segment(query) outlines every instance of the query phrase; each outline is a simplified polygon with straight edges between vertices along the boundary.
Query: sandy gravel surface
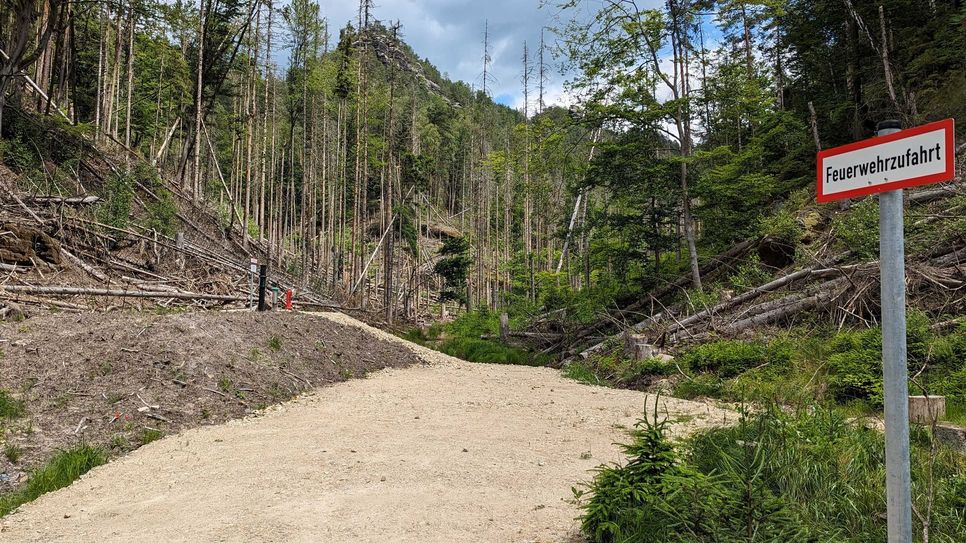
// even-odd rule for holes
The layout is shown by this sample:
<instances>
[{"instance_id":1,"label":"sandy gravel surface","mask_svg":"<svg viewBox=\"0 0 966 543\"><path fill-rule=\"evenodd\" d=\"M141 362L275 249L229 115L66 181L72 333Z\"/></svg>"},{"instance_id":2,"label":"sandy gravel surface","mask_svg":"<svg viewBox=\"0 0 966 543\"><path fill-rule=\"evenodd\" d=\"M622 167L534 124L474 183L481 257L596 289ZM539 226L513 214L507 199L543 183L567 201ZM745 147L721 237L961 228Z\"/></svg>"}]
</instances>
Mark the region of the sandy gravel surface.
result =
<instances>
[{"instance_id":1,"label":"sandy gravel surface","mask_svg":"<svg viewBox=\"0 0 966 543\"><path fill-rule=\"evenodd\" d=\"M413 346L427 363L404 369L390 369L328 387L248 419L182 432L151 444L93 471L69 488L47 495L0 521L0 542L96 541L101 542L217 541L392 542L555 542L573 540L576 526L571 486L588 478L588 470L601 463L620 459L614 443L640 416L649 397L641 393L593 387L563 379L556 370L467 363ZM662 398L679 434L722 421L727 413L705 404ZM402 341L372 328L373 341ZM332 319L357 324L346 316L330 315Z\"/></svg>"}]
</instances>

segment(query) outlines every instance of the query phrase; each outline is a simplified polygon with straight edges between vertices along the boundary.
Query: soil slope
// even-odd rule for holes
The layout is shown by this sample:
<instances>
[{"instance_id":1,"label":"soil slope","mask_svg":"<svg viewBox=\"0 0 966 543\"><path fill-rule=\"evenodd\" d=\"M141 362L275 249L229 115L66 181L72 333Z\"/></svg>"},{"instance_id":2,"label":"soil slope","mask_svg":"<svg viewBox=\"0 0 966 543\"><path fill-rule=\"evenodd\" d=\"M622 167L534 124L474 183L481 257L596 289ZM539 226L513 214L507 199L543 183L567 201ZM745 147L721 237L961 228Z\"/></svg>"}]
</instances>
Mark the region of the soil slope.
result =
<instances>
[{"instance_id":1,"label":"soil slope","mask_svg":"<svg viewBox=\"0 0 966 543\"><path fill-rule=\"evenodd\" d=\"M120 311L94 314L65 314L37 316L18 323L0 323L0 387L25 404L27 416L0 426L0 446L13 446L22 452L16 465L0 455L0 492L19 485L31 468L46 461L56 451L82 442L102 446L115 457L141 445L147 428L168 434L201 425L213 425L244 416L316 387L364 375L370 371L419 363L419 358L403 345L374 341L367 331L317 316L282 312L253 313L204 311L164 315Z\"/></svg>"},{"instance_id":2,"label":"soil slope","mask_svg":"<svg viewBox=\"0 0 966 543\"><path fill-rule=\"evenodd\" d=\"M593 387L563 379L556 370L467 363L410 345L339 314L324 317L367 330L373 344L405 345L427 362L404 369L389 369L328 387L241 421L189 430L153 443L92 472L67 489L49 494L0 521L3 541L134 541L517 542L558 542L574 537L576 525L571 486L589 477L587 471L600 463L620 460L615 442L640 416L650 398L640 392ZM728 413L700 403L661 398L679 435L727 419Z\"/></svg>"}]
</instances>

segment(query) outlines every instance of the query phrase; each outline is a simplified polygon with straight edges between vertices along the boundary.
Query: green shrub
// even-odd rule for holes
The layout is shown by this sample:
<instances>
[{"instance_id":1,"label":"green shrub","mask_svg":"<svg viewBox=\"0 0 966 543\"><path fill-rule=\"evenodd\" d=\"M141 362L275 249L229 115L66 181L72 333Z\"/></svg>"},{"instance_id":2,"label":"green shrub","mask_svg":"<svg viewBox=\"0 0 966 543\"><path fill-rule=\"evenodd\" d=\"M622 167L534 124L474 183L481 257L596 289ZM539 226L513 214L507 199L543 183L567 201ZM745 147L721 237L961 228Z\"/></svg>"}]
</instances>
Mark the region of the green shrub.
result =
<instances>
[{"instance_id":1,"label":"green shrub","mask_svg":"<svg viewBox=\"0 0 966 543\"><path fill-rule=\"evenodd\" d=\"M859 347L834 353L828 357L829 373L828 377L829 391L837 402L844 403L854 400L868 400L874 405L881 405L882 399L881 348L872 349Z\"/></svg>"},{"instance_id":2,"label":"green shrub","mask_svg":"<svg viewBox=\"0 0 966 543\"><path fill-rule=\"evenodd\" d=\"M163 235L171 237L175 235L178 227L177 215L178 211L177 205L171 192L167 188L160 187L152 191L160 198L156 201L152 199L145 204L148 217L144 225L145 228L156 231Z\"/></svg>"},{"instance_id":3,"label":"green shrub","mask_svg":"<svg viewBox=\"0 0 966 543\"><path fill-rule=\"evenodd\" d=\"M784 208L769 216L763 216L760 220L760 233L764 236L768 236L786 242L792 246L796 246L802 238L802 226L793 212Z\"/></svg>"},{"instance_id":4,"label":"green shrub","mask_svg":"<svg viewBox=\"0 0 966 543\"><path fill-rule=\"evenodd\" d=\"M31 501L44 494L67 486L91 469L105 463L107 459L106 454L100 449L84 445L71 449L58 452L48 463L34 471L25 485L20 489L0 496L0 516L6 515L21 505Z\"/></svg>"},{"instance_id":5,"label":"green shrub","mask_svg":"<svg viewBox=\"0 0 966 543\"><path fill-rule=\"evenodd\" d=\"M646 382L656 377L663 377L671 375L677 370L673 363L667 362L654 358L649 358L642 360L630 360L626 362L620 370L618 377L619 382L622 386L634 388L634 385L643 381Z\"/></svg>"},{"instance_id":6,"label":"green shrub","mask_svg":"<svg viewBox=\"0 0 966 543\"><path fill-rule=\"evenodd\" d=\"M682 361L694 371L703 372L711 372L723 378L731 378L749 369L766 364L785 366L791 358L791 348L786 342L775 342L768 344L735 340L728 340L702 344L690 350L682 357Z\"/></svg>"},{"instance_id":7,"label":"green shrub","mask_svg":"<svg viewBox=\"0 0 966 543\"><path fill-rule=\"evenodd\" d=\"M416 344L425 346L429 341L424 330L421 328L413 328L398 332L398 336L405 340Z\"/></svg>"},{"instance_id":8,"label":"green shrub","mask_svg":"<svg viewBox=\"0 0 966 543\"><path fill-rule=\"evenodd\" d=\"M681 380L674 388L674 396L685 399L692 399L706 397L719 397L724 387L723 381L717 376L710 374L701 374L688 379Z\"/></svg>"},{"instance_id":9,"label":"green shrub","mask_svg":"<svg viewBox=\"0 0 966 543\"><path fill-rule=\"evenodd\" d=\"M706 310L718 304L720 298L717 289L710 289L706 287L706 290L690 289L686 293L685 300L690 312L698 312Z\"/></svg>"},{"instance_id":10,"label":"green shrub","mask_svg":"<svg viewBox=\"0 0 966 543\"><path fill-rule=\"evenodd\" d=\"M464 313L446 326L447 331L451 336L470 338L478 338L483 335L493 335L499 333L499 314L486 308L482 308L477 310Z\"/></svg>"},{"instance_id":11,"label":"green shrub","mask_svg":"<svg viewBox=\"0 0 966 543\"><path fill-rule=\"evenodd\" d=\"M851 251L860 258L872 259L877 257L879 248L878 227L878 200L874 198L867 198L853 206L849 212L840 215L833 220L833 231L839 243L841 249Z\"/></svg>"},{"instance_id":12,"label":"green shrub","mask_svg":"<svg viewBox=\"0 0 966 543\"><path fill-rule=\"evenodd\" d=\"M631 443L622 446L624 455L628 457L627 463L600 466L596 469L593 481L588 485L589 497L582 503L581 528L596 543L608 543L633 540L632 535L641 534L639 541L664 541L672 529L664 508L673 501L681 481L692 481L701 484L701 476L690 470L682 464L674 447L666 436L667 422L662 420L649 421L645 419L639 422L631 434ZM573 489L579 501L585 496L581 490Z\"/></svg>"},{"instance_id":13,"label":"green shrub","mask_svg":"<svg viewBox=\"0 0 966 543\"><path fill-rule=\"evenodd\" d=\"M104 202L100 204L97 213L99 222L121 229L125 229L129 223L132 208L131 204L134 194L134 178L124 174L111 174L103 191Z\"/></svg>"},{"instance_id":14,"label":"green shrub","mask_svg":"<svg viewBox=\"0 0 966 543\"><path fill-rule=\"evenodd\" d=\"M438 341L443 334L444 328L442 324L437 323L427 327L414 328L402 331L398 335L402 338L414 343L425 346L433 342Z\"/></svg>"},{"instance_id":15,"label":"green shrub","mask_svg":"<svg viewBox=\"0 0 966 543\"><path fill-rule=\"evenodd\" d=\"M635 360L624 357L619 350L610 354L596 355L584 360L573 361L565 370L564 376L592 384L623 388L642 389L652 384L655 379L671 375L677 371L676 366L672 363L653 358L641 360Z\"/></svg>"},{"instance_id":16,"label":"green shrub","mask_svg":"<svg viewBox=\"0 0 966 543\"><path fill-rule=\"evenodd\" d=\"M440 294L440 301L443 302L451 300L456 301L463 305L468 305L466 286L469 269L473 262L470 252L471 247L468 241L462 237L446 238L438 253L442 258L434 265L434 272L443 278L444 287Z\"/></svg>"},{"instance_id":17,"label":"green shrub","mask_svg":"<svg viewBox=\"0 0 966 543\"><path fill-rule=\"evenodd\" d=\"M956 401L966 401L966 393L960 385L966 383L966 333L958 331L942 337L931 331L929 319L921 313L913 311L909 313L907 325L907 354L910 375L919 375L909 386L912 393L923 393L922 386L930 394L944 394ZM857 400L868 402L874 408L882 405L882 368L881 363L882 341L880 328L858 331L845 331L834 336L829 342L830 354L827 359L829 392L839 404Z\"/></svg>"},{"instance_id":18,"label":"green shrub","mask_svg":"<svg viewBox=\"0 0 966 543\"><path fill-rule=\"evenodd\" d=\"M0 162L6 164L9 168L18 173L25 173L40 166L40 162L34 149L19 139L4 139L0 136Z\"/></svg>"},{"instance_id":19,"label":"green shrub","mask_svg":"<svg viewBox=\"0 0 966 543\"><path fill-rule=\"evenodd\" d=\"M761 265L760 257L756 254L753 254L738 266L736 272L730 277L730 282L733 287L739 290L749 290L758 286L766 282L771 276Z\"/></svg>"}]
</instances>

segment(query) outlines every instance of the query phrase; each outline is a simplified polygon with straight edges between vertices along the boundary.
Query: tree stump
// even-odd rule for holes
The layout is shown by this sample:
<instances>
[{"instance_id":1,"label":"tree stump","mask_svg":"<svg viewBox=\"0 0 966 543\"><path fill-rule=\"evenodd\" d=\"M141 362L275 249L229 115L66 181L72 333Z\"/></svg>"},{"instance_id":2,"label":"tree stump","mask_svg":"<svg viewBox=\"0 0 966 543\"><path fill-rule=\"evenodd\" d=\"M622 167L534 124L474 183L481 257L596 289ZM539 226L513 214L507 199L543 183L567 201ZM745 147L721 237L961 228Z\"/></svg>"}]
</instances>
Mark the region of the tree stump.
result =
<instances>
[{"instance_id":1,"label":"tree stump","mask_svg":"<svg viewBox=\"0 0 966 543\"><path fill-rule=\"evenodd\" d=\"M656 346L648 342L648 338L644 335L630 334L625 337L625 355L635 360L643 360L655 357L656 355L660 354L660 349Z\"/></svg>"},{"instance_id":2,"label":"tree stump","mask_svg":"<svg viewBox=\"0 0 966 543\"><path fill-rule=\"evenodd\" d=\"M929 425L943 418L946 412L945 396L909 396L909 416L910 422Z\"/></svg>"}]
</instances>

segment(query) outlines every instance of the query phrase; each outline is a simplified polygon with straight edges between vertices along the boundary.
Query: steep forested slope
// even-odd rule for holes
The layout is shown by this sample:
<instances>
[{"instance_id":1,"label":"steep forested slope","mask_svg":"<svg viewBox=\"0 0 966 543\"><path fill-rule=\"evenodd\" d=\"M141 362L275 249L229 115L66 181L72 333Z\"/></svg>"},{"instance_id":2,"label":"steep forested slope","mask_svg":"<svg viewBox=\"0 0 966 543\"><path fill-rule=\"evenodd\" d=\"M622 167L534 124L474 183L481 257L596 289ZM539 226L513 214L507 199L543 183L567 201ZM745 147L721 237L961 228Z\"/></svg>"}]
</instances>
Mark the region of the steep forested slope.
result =
<instances>
[{"instance_id":1,"label":"steep forested slope","mask_svg":"<svg viewBox=\"0 0 966 543\"><path fill-rule=\"evenodd\" d=\"M288 5L234 0L203 1L200 8L187 2L161 3L143 0L125 3L30 2L0 9L0 18L26 24L4 25L7 47L24 40L4 69L27 77L3 79L8 88L3 128L5 161L13 171L14 193L61 197L99 195L107 205L94 204L108 226L125 227L130 215L128 191L156 182L162 194L173 193L176 207L189 206L215 216L238 261L247 254L271 260L275 269L305 287L347 305L403 311L410 315L427 311L445 284L433 272L440 239L466 238L458 284L447 289L448 295L468 305L497 303L513 288L509 264L533 253L543 255L524 267L548 269L562 243L556 231L566 212L559 204L579 172L583 132L573 128L562 110L528 111L533 119L491 101L485 91L447 80L403 43L405 27L380 23L368 2L361 3L358 20L335 32L314 2L296 1ZM39 112L62 118L84 149L59 154L40 143L44 132L25 128ZM94 147L113 156L115 165L98 183L84 184L89 172L70 168ZM184 230L182 221L160 225L137 222L137 226L172 236ZM32 29L42 29L42 39L35 41ZM44 164L58 171L44 173Z\"/></svg>"}]
</instances>

